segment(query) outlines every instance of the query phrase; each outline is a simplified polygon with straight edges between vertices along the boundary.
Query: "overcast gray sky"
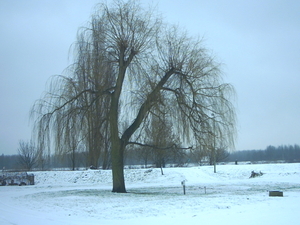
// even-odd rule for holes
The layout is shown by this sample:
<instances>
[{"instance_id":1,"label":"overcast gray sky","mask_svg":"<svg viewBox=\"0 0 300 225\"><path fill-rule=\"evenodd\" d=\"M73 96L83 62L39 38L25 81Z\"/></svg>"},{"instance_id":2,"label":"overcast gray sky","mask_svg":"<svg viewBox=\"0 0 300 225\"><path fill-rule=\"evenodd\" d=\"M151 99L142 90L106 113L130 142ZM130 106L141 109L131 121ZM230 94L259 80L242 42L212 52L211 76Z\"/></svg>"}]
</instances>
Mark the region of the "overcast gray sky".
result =
<instances>
[{"instance_id":1,"label":"overcast gray sky","mask_svg":"<svg viewBox=\"0 0 300 225\"><path fill-rule=\"evenodd\" d=\"M300 144L300 0L253 0L249 1L231 0L160 0L153 0L158 6L159 11L163 14L167 22L174 23L186 28L193 35L199 35L204 37L206 47L212 50L217 59L224 64L225 81L231 83L235 86L237 93L238 138L236 144L236 150L264 149L269 145ZM70 64L69 55L70 45L75 41L77 29L88 21L93 10L93 6L100 1L94 0L0 0L0 122L0 154L16 154L19 140L29 140L31 136L31 127L29 121L29 111L35 100L39 98L45 90L46 81L53 75L60 74ZM141 2L152 2L145 0Z\"/></svg>"}]
</instances>

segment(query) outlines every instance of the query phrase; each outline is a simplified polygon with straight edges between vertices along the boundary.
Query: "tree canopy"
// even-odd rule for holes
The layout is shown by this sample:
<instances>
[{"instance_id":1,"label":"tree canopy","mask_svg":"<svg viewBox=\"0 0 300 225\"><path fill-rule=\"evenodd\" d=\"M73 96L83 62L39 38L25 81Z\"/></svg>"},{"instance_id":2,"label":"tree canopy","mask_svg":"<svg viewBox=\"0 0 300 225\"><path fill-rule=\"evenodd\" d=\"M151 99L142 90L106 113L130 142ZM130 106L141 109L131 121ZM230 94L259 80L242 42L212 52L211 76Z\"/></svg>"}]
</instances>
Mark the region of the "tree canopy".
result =
<instances>
[{"instance_id":1,"label":"tree canopy","mask_svg":"<svg viewBox=\"0 0 300 225\"><path fill-rule=\"evenodd\" d=\"M193 37L179 27L166 24L153 8L144 9L138 1L132 0L126 1L116 0L111 5L102 3L96 6L96 10L87 26L79 29L76 43L74 45L74 63L67 70L67 75L54 77L50 83L49 90L44 97L36 101L32 109L32 115L35 120L35 126L34 130L41 150L54 143L56 151L70 151L80 143L84 145L89 153L91 162L97 165L100 154L106 154L106 165L111 164L113 179L113 192L126 192L123 169L124 165L124 152L127 146L134 144L145 145L156 144L149 140L149 127L167 123L174 140L183 147L205 146L205 148L212 148L212 137L222 146L233 147L235 134L235 111L232 102L235 92L233 86L223 82L220 65L205 47L200 38ZM169 140L158 143L170 144Z\"/></svg>"}]
</instances>

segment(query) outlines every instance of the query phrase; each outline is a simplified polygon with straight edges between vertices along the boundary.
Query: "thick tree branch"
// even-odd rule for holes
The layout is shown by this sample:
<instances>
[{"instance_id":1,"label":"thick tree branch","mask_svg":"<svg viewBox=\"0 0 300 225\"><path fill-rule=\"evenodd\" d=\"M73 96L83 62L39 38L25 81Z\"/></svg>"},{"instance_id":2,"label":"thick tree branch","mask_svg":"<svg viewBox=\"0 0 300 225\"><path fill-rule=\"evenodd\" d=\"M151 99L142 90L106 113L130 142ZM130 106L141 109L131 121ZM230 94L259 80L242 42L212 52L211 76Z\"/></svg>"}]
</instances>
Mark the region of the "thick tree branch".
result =
<instances>
[{"instance_id":1,"label":"thick tree branch","mask_svg":"<svg viewBox=\"0 0 300 225\"><path fill-rule=\"evenodd\" d=\"M129 140L133 133L137 130L144 119L151 108L152 107L152 103L156 101L156 97L158 93L163 87L163 86L174 73L174 69L172 68L167 72L166 71L165 75L156 86L153 90L147 97L147 98L143 104L142 104L136 117L134 121L123 134L121 138L125 145L127 144Z\"/></svg>"}]
</instances>

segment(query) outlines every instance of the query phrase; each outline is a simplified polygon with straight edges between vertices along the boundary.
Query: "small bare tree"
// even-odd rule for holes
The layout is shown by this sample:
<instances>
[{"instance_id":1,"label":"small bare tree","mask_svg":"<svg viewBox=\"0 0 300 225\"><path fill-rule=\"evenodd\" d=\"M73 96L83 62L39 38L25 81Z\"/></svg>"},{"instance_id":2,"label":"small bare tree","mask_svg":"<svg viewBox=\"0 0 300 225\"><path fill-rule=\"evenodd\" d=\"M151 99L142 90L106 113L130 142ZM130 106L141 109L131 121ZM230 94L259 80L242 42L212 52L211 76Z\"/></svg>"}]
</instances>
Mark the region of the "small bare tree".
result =
<instances>
[{"instance_id":1,"label":"small bare tree","mask_svg":"<svg viewBox=\"0 0 300 225\"><path fill-rule=\"evenodd\" d=\"M19 156L19 162L23 169L30 171L37 163L38 155L35 147L31 141L30 142L26 142L20 139L19 144L18 152Z\"/></svg>"},{"instance_id":2,"label":"small bare tree","mask_svg":"<svg viewBox=\"0 0 300 225\"><path fill-rule=\"evenodd\" d=\"M228 158L230 154L229 151L227 151L225 147L219 147L221 148L217 148L216 151L216 161L219 162L223 161L227 158Z\"/></svg>"}]
</instances>

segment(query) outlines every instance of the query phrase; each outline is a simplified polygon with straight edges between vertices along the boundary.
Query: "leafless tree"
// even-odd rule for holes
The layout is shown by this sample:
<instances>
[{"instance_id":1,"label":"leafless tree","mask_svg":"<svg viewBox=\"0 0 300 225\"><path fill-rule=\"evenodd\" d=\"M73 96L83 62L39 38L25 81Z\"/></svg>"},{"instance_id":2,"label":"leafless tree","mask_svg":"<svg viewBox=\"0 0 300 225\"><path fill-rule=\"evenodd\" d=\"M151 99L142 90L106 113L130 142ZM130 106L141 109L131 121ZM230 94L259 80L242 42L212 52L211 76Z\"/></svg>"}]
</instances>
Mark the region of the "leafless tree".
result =
<instances>
[{"instance_id":1,"label":"leafless tree","mask_svg":"<svg viewBox=\"0 0 300 225\"><path fill-rule=\"evenodd\" d=\"M223 147L219 147L218 149L217 147L216 156L216 161L219 162L223 161L227 158L228 158L230 154L229 151L225 150L227 149Z\"/></svg>"},{"instance_id":2,"label":"leafless tree","mask_svg":"<svg viewBox=\"0 0 300 225\"><path fill-rule=\"evenodd\" d=\"M192 152L191 150L190 154L193 159L193 161L194 161L201 166L204 159L205 159L206 155L204 151L203 151L201 147L199 147L195 148Z\"/></svg>"},{"instance_id":3,"label":"leafless tree","mask_svg":"<svg viewBox=\"0 0 300 225\"><path fill-rule=\"evenodd\" d=\"M31 111L31 115L35 120L34 134L38 140L39 146L42 152L50 149L53 142L56 154L71 153L75 157L75 152L79 146L85 145L88 152L88 164L98 167L100 154L103 153L102 168L106 169L110 165L109 161L110 155L108 151L110 147L109 137L108 118L110 99L108 95L109 90L103 90L108 86L112 86L112 79L110 75L112 72L112 68L102 48L102 36L101 27L98 27L97 21L93 20L91 24L92 28L82 28L78 34L77 42L74 44L75 62L65 72L71 76L54 76L49 83L49 90L42 99L37 100ZM71 161L75 162L75 158Z\"/></svg>"},{"instance_id":4,"label":"leafless tree","mask_svg":"<svg viewBox=\"0 0 300 225\"><path fill-rule=\"evenodd\" d=\"M146 168L148 167L148 163L150 162L152 154L151 154L152 152L150 147L141 147L137 149L136 152L138 159L142 160L144 164L145 169Z\"/></svg>"},{"instance_id":5,"label":"leafless tree","mask_svg":"<svg viewBox=\"0 0 300 225\"><path fill-rule=\"evenodd\" d=\"M76 120L85 129L78 129L83 137L91 135L87 144L97 149L98 144L89 143L94 141L101 144L103 136L109 143L112 164L113 192L126 192L124 177L124 154L127 144L144 144L146 129L158 107L163 110L163 115L169 118L170 126L181 142L188 146L205 143L205 137L213 132L218 141L230 146L234 145L235 123L235 115L234 108L231 102L234 90L230 84L223 83L219 64L215 62L203 45L201 39L191 37L185 32L174 26L170 26L163 23L161 17L157 16L153 9L144 10L138 1L130 0L126 2L115 0L112 5L100 4L92 18L90 25L79 34L79 47L76 52L77 59L71 77L64 77L58 80L57 89L50 91L50 104L45 103L47 96L36 104L33 111L38 113L36 131L42 142L46 132L48 136L54 131L56 139L63 137L58 124L64 125L70 114L76 116ZM95 125L96 131L92 134L92 125ZM214 130L212 122L212 113L214 113ZM63 119L55 120L59 113ZM91 154L100 154L101 151L97 150Z\"/></svg>"},{"instance_id":6,"label":"leafless tree","mask_svg":"<svg viewBox=\"0 0 300 225\"><path fill-rule=\"evenodd\" d=\"M167 120L166 115L164 111L164 107L160 107L160 104L155 104L150 112L149 119L150 124L145 128L145 133L148 135L144 135L144 142L151 146L152 157L153 163L154 161L156 168L160 168L164 167L171 155L171 151L167 151L173 146L174 141L172 137L173 132L171 126L170 121ZM159 96L160 99L163 96Z\"/></svg>"},{"instance_id":7,"label":"leafless tree","mask_svg":"<svg viewBox=\"0 0 300 225\"><path fill-rule=\"evenodd\" d=\"M36 149L34 145L30 140L30 142L26 142L22 140L20 141L19 142L19 146L18 150L19 158L19 162L22 167L23 168L30 171L37 163L37 153Z\"/></svg>"}]
</instances>

